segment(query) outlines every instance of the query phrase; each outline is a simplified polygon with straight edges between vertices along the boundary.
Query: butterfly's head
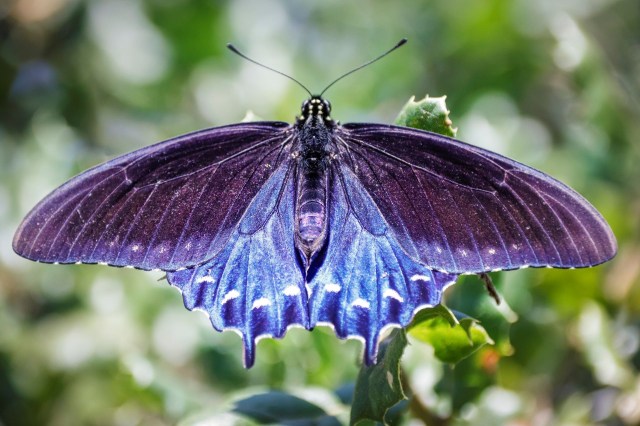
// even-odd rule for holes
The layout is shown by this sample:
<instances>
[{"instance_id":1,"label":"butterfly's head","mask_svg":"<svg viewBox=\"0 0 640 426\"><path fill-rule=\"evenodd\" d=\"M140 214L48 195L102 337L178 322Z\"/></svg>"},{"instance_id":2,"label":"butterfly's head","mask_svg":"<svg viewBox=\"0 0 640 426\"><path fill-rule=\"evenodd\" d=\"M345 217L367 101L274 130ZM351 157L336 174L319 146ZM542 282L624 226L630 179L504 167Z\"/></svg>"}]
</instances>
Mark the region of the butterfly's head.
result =
<instances>
[{"instance_id":1,"label":"butterfly's head","mask_svg":"<svg viewBox=\"0 0 640 426\"><path fill-rule=\"evenodd\" d=\"M319 96L313 96L302 103L300 116L296 120L301 124L307 121L310 117L321 118L327 125L333 121L330 115L331 111L331 105L329 101Z\"/></svg>"}]
</instances>

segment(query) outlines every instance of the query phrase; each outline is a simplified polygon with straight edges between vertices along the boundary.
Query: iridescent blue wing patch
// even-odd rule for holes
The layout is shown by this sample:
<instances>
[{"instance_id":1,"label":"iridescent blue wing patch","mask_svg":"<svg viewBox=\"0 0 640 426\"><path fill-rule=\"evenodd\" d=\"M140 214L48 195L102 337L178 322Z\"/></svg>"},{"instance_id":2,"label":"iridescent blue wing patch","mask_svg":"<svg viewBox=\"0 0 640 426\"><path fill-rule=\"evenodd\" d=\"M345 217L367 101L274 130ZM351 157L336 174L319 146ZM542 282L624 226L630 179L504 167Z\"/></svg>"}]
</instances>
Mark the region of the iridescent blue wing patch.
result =
<instances>
[{"instance_id":1,"label":"iridescent blue wing patch","mask_svg":"<svg viewBox=\"0 0 640 426\"><path fill-rule=\"evenodd\" d=\"M303 272L297 264L295 248L292 243L293 221L295 195L292 168L282 165L267 181L249 206L229 240L218 255L206 263L194 268L169 273L167 277L170 284L181 290L185 305L189 310L198 309L207 313L214 328L219 331L232 329L243 337L245 366L250 368L254 364L256 341L262 337L282 338L290 326L297 325L308 328L307 301Z\"/></svg>"},{"instance_id":2,"label":"iridescent blue wing patch","mask_svg":"<svg viewBox=\"0 0 640 426\"><path fill-rule=\"evenodd\" d=\"M332 181L329 196L329 224L331 231L317 269L308 278L309 304L311 325L330 325L340 338L357 338L363 342L365 364L375 363L380 334L387 328L392 326L403 327L409 324L416 312L423 308L439 304L445 288L455 282L457 275L434 271L408 256L399 245L375 203L349 168L341 165L335 165L332 169Z\"/></svg>"}]
</instances>

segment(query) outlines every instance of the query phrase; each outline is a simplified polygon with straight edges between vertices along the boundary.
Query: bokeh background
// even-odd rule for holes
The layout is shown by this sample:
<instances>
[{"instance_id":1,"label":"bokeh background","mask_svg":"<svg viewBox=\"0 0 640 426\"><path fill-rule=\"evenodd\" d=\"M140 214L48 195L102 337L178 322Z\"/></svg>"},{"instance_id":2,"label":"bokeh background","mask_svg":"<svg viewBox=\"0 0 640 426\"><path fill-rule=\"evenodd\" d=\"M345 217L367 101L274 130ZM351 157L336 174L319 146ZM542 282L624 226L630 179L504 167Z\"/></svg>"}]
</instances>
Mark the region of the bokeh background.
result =
<instances>
[{"instance_id":1,"label":"bokeh background","mask_svg":"<svg viewBox=\"0 0 640 426\"><path fill-rule=\"evenodd\" d=\"M640 425L640 182L640 3L636 0L444 0L404 2L144 0L1 0L0 5L0 425L85 425L246 424L246 419L227 412L235 399L266 389L281 389L314 401L345 420L349 410L332 391L347 388L357 376L361 345L337 340L330 330L292 330L283 341L261 340L256 367L246 372L241 365L241 340L234 334L213 332L203 315L184 310L180 296L159 274L92 266L47 266L26 261L13 254L10 241L20 220L40 198L78 172L115 156L191 130L240 121L249 109L262 118L292 121L305 94L296 84L231 55L224 47L230 40L253 58L298 78L315 92L343 72L379 54L404 36L411 41L403 49L332 88L327 94L338 120L391 122L410 96L445 95L460 139L497 151L552 174L584 194L608 219L619 241L619 255L607 265L580 271L526 270L493 275L506 303L497 309L475 278L466 278L447 292L447 305L479 318L497 344L485 347L454 368L437 362L429 346L413 342L403 360L409 387L416 401L399 422L418 425L428 415L442 425L508 424L513 425Z\"/></svg>"}]
</instances>

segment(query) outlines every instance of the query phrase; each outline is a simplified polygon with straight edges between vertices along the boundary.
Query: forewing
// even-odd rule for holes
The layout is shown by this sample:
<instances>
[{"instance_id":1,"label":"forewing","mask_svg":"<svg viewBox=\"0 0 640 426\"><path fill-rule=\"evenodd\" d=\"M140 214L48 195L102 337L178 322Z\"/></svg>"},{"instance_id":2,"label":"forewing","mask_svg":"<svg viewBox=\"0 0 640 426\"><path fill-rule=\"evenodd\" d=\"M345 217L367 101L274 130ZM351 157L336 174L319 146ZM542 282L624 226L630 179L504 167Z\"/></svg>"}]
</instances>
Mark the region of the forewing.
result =
<instances>
[{"instance_id":1,"label":"forewing","mask_svg":"<svg viewBox=\"0 0 640 426\"><path fill-rule=\"evenodd\" d=\"M17 253L32 260L62 263L104 263L115 266L131 266L143 269L174 270L199 264L217 255L229 238L248 205L275 169L288 158L287 145L289 132L287 123L266 122L262 123L245 123L195 132L129 153L82 173L55 190L35 207L24 220L14 237L13 246Z\"/></svg>"},{"instance_id":2,"label":"forewing","mask_svg":"<svg viewBox=\"0 0 640 426\"><path fill-rule=\"evenodd\" d=\"M242 335L245 348L244 354L245 366L249 367L254 363L256 340L263 336L282 338L289 327L295 324L308 328L307 302L303 271L298 267L293 239L294 231L295 193L293 173L285 164L273 174L258 193L230 238L218 255L203 265L167 274L168 282L181 290L185 305L189 310L197 309L206 311L215 329L220 331L231 329Z\"/></svg>"},{"instance_id":3,"label":"forewing","mask_svg":"<svg viewBox=\"0 0 640 426\"><path fill-rule=\"evenodd\" d=\"M404 327L408 325L417 311L425 307L439 304L445 287L454 283L458 275L433 271L408 256L399 245L373 200L349 167L334 163L330 170L331 174L328 207L329 233L325 248L317 260L318 270L312 270L308 285L310 318L311 327L326 324L332 326L339 338L356 338L363 341L365 363L370 364L375 362L380 335L384 329L393 326Z\"/></svg>"},{"instance_id":4,"label":"forewing","mask_svg":"<svg viewBox=\"0 0 640 426\"><path fill-rule=\"evenodd\" d=\"M408 128L373 124L347 124L335 132L342 161L349 166L370 195L404 251L411 257L436 270L458 273L476 273L494 270L522 268L526 266L585 267L601 263L616 255L616 242L609 226L597 211L585 199L570 188L545 174L497 154L440 135Z\"/></svg>"}]
</instances>

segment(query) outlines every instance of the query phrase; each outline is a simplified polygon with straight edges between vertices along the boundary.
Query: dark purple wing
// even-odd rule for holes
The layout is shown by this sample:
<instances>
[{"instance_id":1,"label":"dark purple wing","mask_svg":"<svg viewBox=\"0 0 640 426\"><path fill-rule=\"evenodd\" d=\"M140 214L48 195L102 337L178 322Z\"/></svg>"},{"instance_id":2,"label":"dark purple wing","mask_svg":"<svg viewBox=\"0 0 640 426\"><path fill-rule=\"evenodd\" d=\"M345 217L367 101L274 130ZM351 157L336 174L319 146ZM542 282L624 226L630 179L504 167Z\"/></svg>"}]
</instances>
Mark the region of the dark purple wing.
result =
<instances>
[{"instance_id":1,"label":"dark purple wing","mask_svg":"<svg viewBox=\"0 0 640 426\"><path fill-rule=\"evenodd\" d=\"M476 273L495 270L550 266L563 268L592 266L612 258L616 252L616 241L609 226L597 211L581 196L567 186L536 170L494 153L436 134L402 127L373 124L348 124L337 130L336 137L342 153L341 158L351 169L374 200L381 215L389 225L399 244L409 256L432 269L457 273ZM356 211L356 216L364 213Z\"/></svg>"},{"instance_id":2,"label":"dark purple wing","mask_svg":"<svg viewBox=\"0 0 640 426\"><path fill-rule=\"evenodd\" d=\"M295 181L291 162L278 168L265 183L249 206L231 237L216 257L197 267L168 273L167 278L170 284L181 290L185 305L190 310L197 309L206 311L214 328L220 331L231 329L242 335L245 347L244 356L245 366L250 367L254 363L256 341L261 337L282 338L289 327L295 324L308 328L307 299L303 271L296 260L296 250L293 243L295 203Z\"/></svg>"},{"instance_id":3,"label":"dark purple wing","mask_svg":"<svg viewBox=\"0 0 640 426\"><path fill-rule=\"evenodd\" d=\"M162 142L127 154L82 173L51 193L31 211L20 226L14 238L13 247L18 254L35 261L64 263L104 263L115 266L131 266L143 269L175 270L199 264L217 255L228 240L248 205L272 173L288 158L287 145L291 131L287 123L266 122L262 123L245 123L199 131Z\"/></svg>"},{"instance_id":4,"label":"dark purple wing","mask_svg":"<svg viewBox=\"0 0 640 426\"><path fill-rule=\"evenodd\" d=\"M389 326L406 327L419 310L439 304L444 290L456 281L457 275L433 271L422 264L413 260L402 250L373 200L348 166L334 163L330 170L331 182L329 191L328 218L330 229L325 251L321 253L322 261L317 271L313 271L308 284L310 326L329 324L340 338L357 338L363 342L365 364L375 363L380 334Z\"/></svg>"}]
</instances>

